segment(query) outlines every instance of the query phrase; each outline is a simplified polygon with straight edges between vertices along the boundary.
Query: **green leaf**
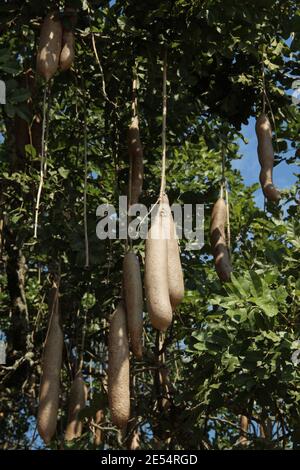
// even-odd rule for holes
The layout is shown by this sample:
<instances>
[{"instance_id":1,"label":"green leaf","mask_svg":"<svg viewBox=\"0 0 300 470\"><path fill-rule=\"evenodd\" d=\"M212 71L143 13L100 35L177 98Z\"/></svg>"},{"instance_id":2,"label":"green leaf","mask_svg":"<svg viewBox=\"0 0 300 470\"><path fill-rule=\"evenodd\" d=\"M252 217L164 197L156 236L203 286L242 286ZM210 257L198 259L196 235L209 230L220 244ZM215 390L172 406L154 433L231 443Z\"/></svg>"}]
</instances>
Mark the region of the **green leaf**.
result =
<instances>
[{"instance_id":1,"label":"green leaf","mask_svg":"<svg viewBox=\"0 0 300 470\"><path fill-rule=\"evenodd\" d=\"M26 153L32 156L32 158L35 158L37 154L36 150L32 145L28 144L26 146L25 144L25 149Z\"/></svg>"},{"instance_id":2,"label":"green leaf","mask_svg":"<svg viewBox=\"0 0 300 470\"><path fill-rule=\"evenodd\" d=\"M262 298L250 298L249 300L251 301L261 309L268 317L272 317L277 315L278 313L278 306L271 300L269 301Z\"/></svg>"},{"instance_id":3,"label":"green leaf","mask_svg":"<svg viewBox=\"0 0 300 470\"><path fill-rule=\"evenodd\" d=\"M84 309L87 310L91 309L95 304L96 303L96 299L94 295L90 293L86 292L83 297L81 302Z\"/></svg>"},{"instance_id":4,"label":"green leaf","mask_svg":"<svg viewBox=\"0 0 300 470\"><path fill-rule=\"evenodd\" d=\"M66 179L69 176L70 170L67 169L63 167L59 167L58 170L58 172L62 178Z\"/></svg>"},{"instance_id":5,"label":"green leaf","mask_svg":"<svg viewBox=\"0 0 300 470\"><path fill-rule=\"evenodd\" d=\"M254 290L253 295L256 296L256 295L259 297L263 295L263 284L260 276L254 271L249 271L251 279L253 284Z\"/></svg>"}]
</instances>

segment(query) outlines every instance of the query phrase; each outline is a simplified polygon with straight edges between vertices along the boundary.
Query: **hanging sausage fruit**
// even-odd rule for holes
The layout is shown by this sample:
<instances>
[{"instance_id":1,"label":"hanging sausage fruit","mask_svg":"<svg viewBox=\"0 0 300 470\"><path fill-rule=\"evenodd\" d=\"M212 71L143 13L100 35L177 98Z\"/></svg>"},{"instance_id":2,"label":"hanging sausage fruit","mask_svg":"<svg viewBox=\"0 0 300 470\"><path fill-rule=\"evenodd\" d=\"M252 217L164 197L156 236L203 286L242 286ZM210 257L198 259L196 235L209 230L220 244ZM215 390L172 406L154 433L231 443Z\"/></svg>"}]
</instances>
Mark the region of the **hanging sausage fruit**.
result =
<instances>
[{"instance_id":1,"label":"hanging sausage fruit","mask_svg":"<svg viewBox=\"0 0 300 470\"><path fill-rule=\"evenodd\" d=\"M76 24L77 20L77 16L76 11L72 8L66 8L64 12L64 19L62 41L62 48L60 53L59 64L60 69L63 71L70 69L74 61L75 55L75 38L73 30Z\"/></svg>"},{"instance_id":2,"label":"hanging sausage fruit","mask_svg":"<svg viewBox=\"0 0 300 470\"><path fill-rule=\"evenodd\" d=\"M166 179L165 175L166 167L166 123L167 101L166 85L167 81L167 65L165 56L163 72L163 113L162 136L162 166L160 194L155 214L152 218L151 228L148 232L145 250L145 285L147 304L151 322L153 327L161 331L165 331L170 325L172 321L172 313L183 298L184 292L184 285L178 243L175 232L175 227L168 200L165 190Z\"/></svg>"},{"instance_id":3,"label":"hanging sausage fruit","mask_svg":"<svg viewBox=\"0 0 300 470\"><path fill-rule=\"evenodd\" d=\"M134 356L138 359L142 359L143 343L143 291L139 260L132 247L132 242L129 238L127 241L127 248L130 244L130 249L126 252L123 262L123 294L125 303L128 331L131 349ZM143 177L143 152L140 138L137 102L137 79L134 77L132 92L132 117L131 124L128 130L128 149L130 165L128 192L128 211L132 205L138 203L139 197L142 191ZM128 223L132 219L128 216Z\"/></svg>"},{"instance_id":4,"label":"hanging sausage fruit","mask_svg":"<svg viewBox=\"0 0 300 470\"><path fill-rule=\"evenodd\" d=\"M176 233L176 229L171 210L168 197L165 193L162 199L166 213L167 221L166 221L169 232L169 235L167 239L167 247L168 269L168 287L171 306L173 311L175 311L176 307L180 304L183 299L184 295L184 284L183 273L181 264L179 247Z\"/></svg>"},{"instance_id":5,"label":"hanging sausage fruit","mask_svg":"<svg viewBox=\"0 0 300 470\"><path fill-rule=\"evenodd\" d=\"M132 118L131 123L128 130L128 148L130 164L129 191L129 206L138 203L139 198L142 192L144 170L143 165L143 150L140 137L138 112L137 105L137 80L136 77L133 81L133 88L132 111Z\"/></svg>"},{"instance_id":6,"label":"hanging sausage fruit","mask_svg":"<svg viewBox=\"0 0 300 470\"><path fill-rule=\"evenodd\" d=\"M273 174L274 156L274 152L272 142L272 129L271 124L266 114L262 113L257 119L256 124L256 131L258 143L258 154L259 162L261 166L260 177L260 181L263 192L268 201L277 202L280 200L280 192L276 188L273 183Z\"/></svg>"},{"instance_id":7,"label":"hanging sausage fruit","mask_svg":"<svg viewBox=\"0 0 300 470\"><path fill-rule=\"evenodd\" d=\"M157 209L155 216L152 220L151 226L147 236L145 251L145 285L147 304L151 322L153 327L161 331L165 331L170 325L172 321L172 307L170 302L168 278L168 249L167 244L168 228L166 218L166 211L163 202L160 202Z\"/></svg>"},{"instance_id":8,"label":"hanging sausage fruit","mask_svg":"<svg viewBox=\"0 0 300 470\"><path fill-rule=\"evenodd\" d=\"M228 248L226 238L225 229L227 217L227 209L225 201L223 198L221 192L221 196L214 205L211 218L210 235L212 251L213 253L216 271L219 277L222 282L230 281L230 277L232 270Z\"/></svg>"},{"instance_id":9,"label":"hanging sausage fruit","mask_svg":"<svg viewBox=\"0 0 300 470\"><path fill-rule=\"evenodd\" d=\"M60 388L60 378L62 357L63 345L63 331L62 333L59 305L59 282L54 280L53 286L50 292L49 305L49 313L50 317L47 335L45 342L42 367L42 373L40 389L39 404L37 423L38 430L45 443L48 444L54 435L56 430Z\"/></svg>"},{"instance_id":10,"label":"hanging sausage fruit","mask_svg":"<svg viewBox=\"0 0 300 470\"><path fill-rule=\"evenodd\" d=\"M129 349L125 306L121 301L110 319L108 349L108 391L109 405L112 422L123 431L125 429L130 416L130 383L129 360Z\"/></svg>"},{"instance_id":11,"label":"hanging sausage fruit","mask_svg":"<svg viewBox=\"0 0 300 470\"><path fill-rule=\"evenodd\" d=\"M142 357L143 343L143 292L139 260L137 256L134 252L130 251L125 254L123 262L123 288L127 319L128 333L129 334L131 350L136 358L141 359Z\"/></svg>"},{"instance_id":12,"label":"hanging sausage fruit","mask_svg":"<svg viewBox=\"0 0 300 470\"><path fill-rule=\"evenodd\" d=\"M56 11L48 14L43 23L41 29L37 59L37 63L36 65L37 71L47 82L51 79L58 69L62 43L62 36L63 30L58 11Z\"/></svg>"},{"instance_id":13,"label":"hanging sausage fruit","mask_svg":"<svg viewBox=\"0 0 300 470\"><path fill-rule=\"evenodd\" d=\"M71 387L69 400L68 421L65 436L65 440L70 441L81 436L82 432L82 420L79 415L81 411L85 408L85 405L87 398L88 391L83 379L82 372L79 370L76 374Z\"/></svg>"}]
</instances>

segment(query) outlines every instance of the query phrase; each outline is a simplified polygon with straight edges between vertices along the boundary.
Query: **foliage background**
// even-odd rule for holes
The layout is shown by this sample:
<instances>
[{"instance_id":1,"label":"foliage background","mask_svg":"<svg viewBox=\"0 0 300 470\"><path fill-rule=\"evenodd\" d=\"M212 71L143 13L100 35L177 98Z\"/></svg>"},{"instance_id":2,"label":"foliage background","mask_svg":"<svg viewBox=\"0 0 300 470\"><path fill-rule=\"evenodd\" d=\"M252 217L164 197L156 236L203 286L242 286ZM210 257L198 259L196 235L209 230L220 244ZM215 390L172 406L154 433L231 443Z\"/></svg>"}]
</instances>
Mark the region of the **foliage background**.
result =
<instances>
[{"instance_id":1,"label":"foliage background","mask_svg":"<svg viewBox=\"0 0 300 470\"><path fill-rule=\"evenodd\" d=\"M7 86L7 104L0 109L1 216L0 328L8 337L7 364L0 366L0 446L4 449L44 447L35 430L42 346L47 331L49 274L59 262L61 269L61 307L65 340L60 413L56 438L50 446L57 449L62 445L73 363L80 349L81 330L86 316L87 324L84 358L84 375L90 386L89 402L85 412L85 433L71 448L93 448L93 435L89 421L99 408L105 411L102 448L123 448L126 444L111 425L105 391L108 320L119 298L124 244L120 240L100 242L95 235L97 205L105 201L117 205L118 196L126 191L128 175L126 133L130 118L132 68L137 63L139 108L145 159L145 182L141 201L148 206L156 200L159 187L161 144L161 59L166 43L168 47L168 156L167 189L171 202L205 203L205 233L207 238L211 207L218 196L221 173L221 143L226 140L226 175L230 191L231 226L234 275L231 283L221 286L215 273L208 238L201 252L188 252L182 241L182 261L186 284L186 296L167 335L166 360L170 384L169 407L161 409L162 390L156 386L155 371L158 367L154 332L145 313L145 355L142 362L130 361L135 384L132 408L141 448L198 449L234 449L240 445L240 414L250 419L246 448L300 448L300 368L291 357L298 348L300 288L299 274L299 173L295 185L285 190L279 208L268 204L263 211L255 205L253 194L259 185L245 186L239 172L232 168L232 162L240 158L238 144L242 125L261 111L261 64L265 66L267 91L275 118L278 147L276 163L299 164L299 111L288 95L293 81L299 76L300 12L296 1L251 0L242 3L235 0L192 0L156 1L119 0L115 2L76 0L69 3L78 8L78 21L76 29L76 62L71 71L56 74L51 86L47 176L43 190L38 240L33 239L33 216L39 177L39 145L25 145L21 129L42 113L43 81L37 77L34 87L30 86L30 69L34 72L40 25L48 10L65 6L68 2L7 0L0 5L0 73ZM84 108L86 112L88 144L88 219L91 268L84 270L83 193L84 170ZM92 47L93 33L104 73L99 68ZM145 246L138 242L135 247L143 263Z\"/></svg>"}]
</instances>

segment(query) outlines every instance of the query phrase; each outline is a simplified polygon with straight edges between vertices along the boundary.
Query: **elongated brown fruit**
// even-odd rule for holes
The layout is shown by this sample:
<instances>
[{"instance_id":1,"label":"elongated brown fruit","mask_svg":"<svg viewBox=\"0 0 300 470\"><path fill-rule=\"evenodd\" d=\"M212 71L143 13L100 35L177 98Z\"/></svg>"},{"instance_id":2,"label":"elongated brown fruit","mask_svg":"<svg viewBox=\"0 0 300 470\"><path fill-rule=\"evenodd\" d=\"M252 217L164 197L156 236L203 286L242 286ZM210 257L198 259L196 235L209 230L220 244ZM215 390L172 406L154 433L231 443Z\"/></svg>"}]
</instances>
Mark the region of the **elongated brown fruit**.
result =
<instances>
[{"instance_id":1,"label":"elongated brown fruit","mask_svg":"<svg viewBox=\"0 0 300 470\"><path fill-rule=\"evenodd\" d=\"M71 387L69 405L68 422L65 434L65 440L69 441L73 439L81 436L82 432L82 422L78 415L85 407L86 402L87 398L87 388L84 382L83 377L81 372L78 372L75 377Z\"/></svg>"},{"instance_id":2,"label":"elongated brown fruit","mask_svg":"<svg viewBox=\"0 0 300 470\"><path fill-rule=\"evenodd\" d=\"M62 42L62 25L59 16L59 12L56 11L49 14L45 19L42 25L41 29L38 53L37 56L37 72L47 81L51 79L56 72L58 68Z\"/></svg>"},{"instance_id":3,"label":"elongated brown fruit","mask_svg":"<svg viewBox=\"0 0 300 470\"><path fill-rule=\"evenodd\" d=\"M59 65L61 70L64 71L69 69L72 65L74 61L75 55L75 40L74 33L71 31L65 31L63 32L62 41L62 49L60 54Z\"/></svg>"},{"instance_id":4,"label":"elongated brown fruit","mask_svg":"<svg viewBox=\"0 0 300 470\"><path fill-rule=\"evenodd\" d=\"M130 392L129 369L129 349L126 319L126 313L124 303L120 302L117 307L110 320L109 337L108 362L108 394L110 411L113 424L123 430L126 426L130 415Z\"/></svg>"},{"instance_id":5,"label":"elongated brown fruit","mask_svg":"<svg viewBox=\"0 0 300 470\"><path fill-rule=\"evenodd\" d=\"M132 118L132 121L128 131L128 145L129 155L131 167L131 188L130 201L131 205L138 203L139 198L142 192L143 182L144 169L143 164L143 151L141 142L140 137L138 116L137 115Z\"/></svg>"},{"instance_id":6,"label":"elongated brown fruit","mask_svg":"<svg viewBox=\"0 0 300 470\"><path fill-rule=\"evenodd\" d=\"M230 277L232 269L229 257L228 249L226 243L225 231L226 217L226 206L225 202L223 198L219 198L215 204L212 211L210 233L212 250L214 257L216 271L221 281L225 282L230 280Z\"/></svg>"},{"instance_id":7,"label":"elongated brown fruit","mask_svg":"<svg viewBox=\"0 0 300 470\"><path fill-rule=\"evenodd\" d=\"M280 193L275 187L273 183L273 174L274 156L274 152L272 142L272 129L271 124L266 114L262 114L257 118L256 125L256 131L258 142L258 153L259 161L261 166L260 177L260 181L264 195L269 201L278 202L280 199Z\"/></svg>"},{"instance_id":8,"label":"elongated brown fruit","mask_svg":"<svg viewBox=\"0 0 300 470\"><path fill-rule=\"evenodd\" d=\"M153 327L161 331L165 331L172 322L172 308L169 295L168 274L168 247L167 243L168 233L168 215L162 204L160 203L154 218L146 240L145 269L145 284L147 304L151 322Z\"/></svg>"},{"instance_id":9,"label":"elongated brown fruit","mask_svg":"<svg viewBox=\"0 0 300 470\"><path fill-rule=\"evenodd\" d=\"M139 261L136 254L132 252L129 252L125 254L123 262L123 289L126 308L128 330L130 341L131 350L136 357L140 359L142 358L143 340L143 291Z\"/></svg>"},{"instance_id":10,"label":"elongated brown fruit","mask_svg":"<svg viewBox=\"0 0 300 470\"><path fill-rule=\"evenodd\" d=\"M59 295L58 286L54 285L51 289L50 293L49 306L50 321L44 349L40 390L39 405L37 421L38 430L40 435L46 444L50 442L56 430L58 406L59 406L60 380L61 363L62 359L63 343L63 332L60 324L59 301Z\"/></svg>"},{"instance_id":11,"label":"elongated brown fruit","mask_svg":"<svg viewBox=\"0 0 300 470\"><path fill-rule=\"evenodd\" d=\"M168 280L169 292L170 300L173 311L175 310L177 306L182 300L184 296L184 282L179 250L178 241L176 234L176 230L168 198L166 194L165 194L162 201L165 206L169 218L168 225L169 223L170 236L167 241L168 261Z\"/></svg>"}]
</instances>

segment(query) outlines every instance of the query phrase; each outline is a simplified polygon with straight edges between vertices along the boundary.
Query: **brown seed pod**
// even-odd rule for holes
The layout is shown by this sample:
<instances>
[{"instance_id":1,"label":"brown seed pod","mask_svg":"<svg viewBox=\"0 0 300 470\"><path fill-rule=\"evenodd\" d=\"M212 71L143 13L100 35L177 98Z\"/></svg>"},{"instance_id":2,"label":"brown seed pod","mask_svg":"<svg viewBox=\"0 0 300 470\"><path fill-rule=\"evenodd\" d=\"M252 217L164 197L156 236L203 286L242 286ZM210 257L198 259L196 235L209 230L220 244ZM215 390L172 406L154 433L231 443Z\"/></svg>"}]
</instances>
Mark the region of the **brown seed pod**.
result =
<instances>
[{"instance_id":1,"label":"brown seed pod","mask_svg":"<svg viewBox=\"0 0 300 470\"><path fill-rule=\"evenodd\" d=\"M62 42L62 25L59 16L59 12L56 11L48 14L43 23L41 29L36 68L38 73L47 81L51 79L56 72L58 68Z\"/></svg>"},{"instance_id":2,"label":"brown seed pod","mask_svg":"<svg viewBox=\"0 0 300 470\"><path fill-rule=\"evenodd\" d=\"M225 282L230 280L230 277L232 269L229 257L228 249L226 243L225 231L226 217L226 206L225 202L223 198L219 198L214 205L211 218L211 224L210 231L211 243L212 251L214 256L215 264L216 271L221 281Z\"/></svg>"},{"instance_id":3,"label":"brown seed pod","mask_svg":"<svg viewBox=\"0 0 300 470\"><path fill-rule=\"evenodd\" d=\"M129 362L129 348L127 331L125 305L121 301L112 316L110 322L108 348L108 394L110 411L113 424L122 429L126 427L130 414L130 397Z\"/></svg>"},{"instance_id":4,"label":"brown seed pod","mask_svg":"<svg viewBox=\"0 0 300 470\"><path fill-rule=\"evenodd\" d=\"M273 174L274 156L274 152L272 142L272 129L271 124L266 114L262 114L257 118L256 125L256 131L258 142L258 153L259 161L261 166L260 177L260 181L264 195L269 201L278 202L280 199L280 193L273 184Z\"/></svg>"},{"instance_id":5,"label":"brown seed pod","mask_svg":"<svg viewBox=\"0 0 300 470\"><path fill-rule=\"evenodd\" d=\"M71 387L69 405L68 422L65 434L65 440L70 441L81 436L82 430L82 422L78 416L80 411L84 409L87 398L88 391L83 379L82 372L77 372Z\"/></svg>"},{"instance_id":6,"label":"brown seed pod","mask_svg":"<svg viewBox=\"0 0 300 470\"><path fill-rule=\"evenodd\" d=\"M168 217L167 212L160 202L147 236L145 252L145 285L147 304L151 322L153 327L161 331L165 331L172 322L172 307L170 302L168 280L168 247L167 243L168 233Z\"/></svg>"},{"instance_id":7,"label":"brown seed pod","mask_svg":"<svg viewBox=\"0 0 300 470\"><path fill-rule=\"evenodd\" d=\"M130 204L132 205L138 203L139 198L142 192L144 169L143 164L143 151L141 142L140 138L139 127L139 120L137 115L132 118L131 124L128 130L128 147L131 169L131 185Z\"/></svg>"},{"instance_id":8,"label":"brown seed pod","mask_svg":"<svg viewBox=\"0 0 300 470\"><path fill-rule=\"evenodd\" d=\"M95 427L94 444L97 447L101 445L103 441L103 431L97 427L96 429ZM104 411L101 409L96 412L95 420L95 424L100 425L104 419Z\"/></svg>"},{"instance_id":9,"label":"brown seed pod","mask_svg":"<svg viewBox=\"0 0 300 470\"><path fill-rule=\"evenodd\" d=\"M63 32L62 41L62 49L60 55L59 61L59 65L61 70L64 71L68 70L72 65L74 61L75 53L75 40L74 33L71 31L65 31Z\"/></svg>"},{"instance_id":10,"label":"brown seed pod","mask_svg":"<svg viewBox=\"0 0 300 470\"><path fill-rule=\"evenodd\" d=\"M123 290L126 308L128 332L129 334L131 348L133 353L138 359L142 359L143 347L143 292L140 268L138 257L132 251L125 254L123 262Z\"/></svg>"},{"instance_id":11,"label":"brown seed pod","mask_svg":"<svg viewBox=\"0 0 300 470\"><path fill-rule=\"evenodd\" d=\"M165 206L169 219L168 223L170 231L170 236L167 241L168 261L168 280L169 292L170 300L173 311L175 311L176 307L182 300L184 296L184 282L179 249L178 240L176 234L176 228L174 222L167 195L165 194L162 201Z\"/></svg>"},{"instance_id":12,"label":"brown seed pod","mask_svg":"<svg viewBox=\"0 0 300 470\"><path fill-rule=\"evenodd\" d=\"M44 348L41 383L40 388L39 405L37 421L38 430L40 435L46 444L50 442L56 430L58 406L59 404L60 382L60 375L62 358L63 344L63 332L60 324L59 301L58 297L59 295L58 287L54 284L50 292L49 306L50 320L49 326Z\"/></svg>"}]
</instances>

